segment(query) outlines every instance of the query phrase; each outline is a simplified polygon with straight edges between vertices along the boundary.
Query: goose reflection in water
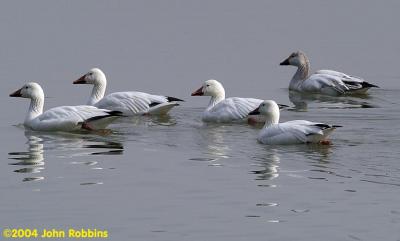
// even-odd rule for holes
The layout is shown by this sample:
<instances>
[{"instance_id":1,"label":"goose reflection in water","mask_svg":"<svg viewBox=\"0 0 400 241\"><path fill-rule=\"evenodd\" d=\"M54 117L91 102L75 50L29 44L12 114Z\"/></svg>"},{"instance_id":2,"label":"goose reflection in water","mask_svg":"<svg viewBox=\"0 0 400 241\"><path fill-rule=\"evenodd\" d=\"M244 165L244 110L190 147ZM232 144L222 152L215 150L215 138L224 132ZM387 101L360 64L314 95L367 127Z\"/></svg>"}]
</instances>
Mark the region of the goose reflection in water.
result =
<instances>
[{"instance_id":1,"label":"goose reflection in water","mask_svg":"<svg viewBox=\"0 0 400 241\"><path fill-rule=\"evenodd\" d=\"M277 146L262 146L262 149L256 153L256 155L251 157L256 163L254 166L261 168L250 172L257 175L256 180L265 180L269 181L278 178L282 173L286 173L289 175L298 175L292 173L299 173L307 171L312 171L319 170L319 172L330 172L331 167L330 162L330 158L332 151L330 146L324 145L309 144L305 145ZM297 160L296 155L303 157L307 157L308 161L309 169L305 170L280 170L281 154L282 152L286 157L290 156L288 160L284 160L288 162ZM264 186L272 186L268 184Z\"/></svg>"},{"instance_id":2,"label":"goose reflection in water","mask_svg":"<svg viewBox=\"0 0 400 241\"><path fill-rule=\"evenodd\" d=\"M230 157L231 148L227 142L226 144L225 134L232 137L229 130L233 128L228 125L224 125L209 123L204 123L200 126L196 127L199 131L195 133L197 133L194 137L194 142L198 147L203 157L196 157L190 158L190 160L199 161L205 161L210 163L209 166L221 166L222 164L218 162L218 160L225 159Z\"/></svg>"},{"instance_id":3,"label":"goose reflection in water","mask_svg":"<svg viewBox=\"0 0 400 241\"><path fill-rule=\"evenodd\" d=\"M313 94L309 94L301 93L294 91L289 91L289 99L295 106L295 110L300 111L304 111L309 108L309 104L316 103L324 103L317 108L339 109L360 108L376 108L377 106L371 104L366 101L367 99L372 98L367 95L363 95L355 97L356 96L351 96L335 97L323 95Z\"/></svg>"},{"instance_id":4,"label":"goose reflection in water","mask_svg":"<svg viewBox=\"0 0 400 241\"><path fill-rule=\"evenodd\" d=\"M256 181L257 180L267 180L269 181L274 179L278 177L279 175L279 168L280 158L277 150L268 148L268 152L261 156L257 156L252 158L256 160L256 166L262 168L259 170L252 171L250 172L257 175Z\"/></svg>"},{"instance_id":5,"label":"goose reflection in water","mask_svg":"<svg viewBox=\"0 0 400 241\"><path fill-rule=\"evenodd\" d=\"M229 126L210 124L205 124L201 132L202 137L205 144L206 150L205 148L205 153L215 159L226 158L230 157L229 156L228 154L231 150L224 137L228 134L227 133L229 128Z\"/></svg>"},{"instance_id":6,"label":"goose reflection in water","mask_svg":"<svg viewBox=\"0 0 400 241\"><path fill-rule=\"evenodd\" d=\"M171 126L176 125L177 121L176 121L175 117L171 117L168 113L164 115L146 115L134 116L123 118L118 119L115 123L120 123L129 124L130 128L132 124L136 125L153 126Z\"/></svg>"},{"instance_id":7,"label":"goose reflection in water","mask_svg":"<svg viewBox=\"0 0 400 241\"><path fill-rule=\"evenodd\" d=\"M27 145L28 143L28 150L21 152L10 152L9 155L10 155L9 159L16 160L18 161L10 164L11 165L15 165L24 168L19 168L13 171L19 173L40 173L44 168L44 159L43 152L44 154L43 145L43 139L37 136L24 135L28 138ZM41 180L45 178L42 176L37 176L35 177L25 177L22 181L28 181Z\"/></svg>"},{"instance_id":8,"label":"goose reflection in water","mask_svg":"<svg viewBox=\"0 0 400 241\"><path fill-rule=\"evenodd\" d=\"M10 159L17 161L8 164L18 166L18 168L13 172L20 173L25 173L34 174L41 173L45 168L45 151L51 152L51 154L59 158L70 158L76 156L99 155L121 155L123 152L123 145L117 141L110 141L104 137L93 135L86 135L66 133L49 133L30 131L25 131L25 135L28 140L26 144L28 145L27 151L17 152L12 152L8 153ZM23 178L23 181L36 181L45 179L45 176L30 176ZM86 162L82 164L93 165L93 162Z\"/></svg>"}]
</instances>

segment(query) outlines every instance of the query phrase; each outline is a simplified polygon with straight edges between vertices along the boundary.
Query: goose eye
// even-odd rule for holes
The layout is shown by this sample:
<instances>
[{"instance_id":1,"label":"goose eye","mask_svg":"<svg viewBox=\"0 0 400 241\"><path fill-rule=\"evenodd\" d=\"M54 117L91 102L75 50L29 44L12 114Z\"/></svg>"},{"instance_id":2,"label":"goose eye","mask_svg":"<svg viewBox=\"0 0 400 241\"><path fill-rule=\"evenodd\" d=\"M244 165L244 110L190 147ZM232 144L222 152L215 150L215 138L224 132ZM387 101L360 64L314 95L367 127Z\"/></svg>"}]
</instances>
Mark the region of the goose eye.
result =
<instances>
[{"instance_id":1,"label":"goose eye","mask_svg":"<svg viewBox=\"0 0 400 241\"><path fill-rule=\"evenodd\" d=\"M211 85L207 84L206 87L209 87Z\"/></svg>"},{"instance_id":2,"label":"goose eye","mask_svg":"<svg viewBox=\"0 0 400 241\"><path fill-rule=\"evenodd\" d=\"M28 89L28 86L25 86L25 89Z\"/></svg>"}]
</instances>

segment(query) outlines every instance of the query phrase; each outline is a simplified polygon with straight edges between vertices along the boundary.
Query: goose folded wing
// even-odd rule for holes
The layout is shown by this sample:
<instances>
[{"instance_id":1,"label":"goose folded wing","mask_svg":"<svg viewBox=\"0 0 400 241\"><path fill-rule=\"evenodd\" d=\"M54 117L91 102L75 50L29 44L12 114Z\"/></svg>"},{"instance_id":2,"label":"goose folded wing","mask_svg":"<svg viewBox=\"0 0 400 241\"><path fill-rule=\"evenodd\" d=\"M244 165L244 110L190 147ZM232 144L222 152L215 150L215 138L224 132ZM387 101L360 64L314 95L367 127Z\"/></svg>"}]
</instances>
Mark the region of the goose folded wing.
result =
<instances>
[{"instance_id":1,"label":"goose folded wing","mask_svg":"<svg viewBox=\"0 0 400 241\"><path fill-rule=\"evenodd\" d=\"M351 75L346 74L341 72L330 70L320 70L315 73L317 74L325 74L338 77L339 78L340 78L343 83L351 90L356 90L366 87L364 86L373 87L378 87L374 85L372 85L367 82L362 78L357 76Z\"/></svg>"},{"instance_id":2,"label":"goose folded wing","mask_svg":"<svg viewBox=\"0 0 400 241\"><path fill-rule=\"evenodd\" d=\"M288 133L290 133L298 139L304 142L305 141L307 140L307 136L314 135L323 135L322 129L323 130L327 128L330 128L330 126L322 123L317 123L304 120L295 120L279 124L279 126L283 132Z\"/></svg>"},{"instance_id":3,"label":"goose folded wing","mask_svg":"<svg viewBox=\"0 0 400 241\"><path fill-rule=\"evenodd\" d=\"M347 86L340 77L334 75L324 74L313 74L305 81L304 81L303 85L306 89L315 90L319 90L325 88L331 88L335 90L340 93L344 93L350 89Z\"/></svg>"},{"instance_id":4,"label":"goose folded wing","mask_svg":"<svg viewBox=\"0 0 400 241\"><path fill-rule=\"evenodd\" d=\"M260 132L259 139L261 142L273 144L286 144L299 143L303 143L307 142L307 138L306 133L307 133L302 126L299 126L295 124L285 123L274 125L265 129Z\"/></svg>"},{"instance_id":5,"label":"goose folded wing","mask_svg":"<svg viewBox=\"0 0 400 241\"><path fill-rule=\"evenodd\" d=\"M79 125L84 121L97 116L105 116L109 115L109 111L97 108L92 106L83 105L81 106L63 106L52 108L46 111L41 115L37 119L34 123L34 129L43 130L73 129L74 127Z\"/></svg>"},{"instance_id":6,"label":"goose folded wing","mask_svg":"<svg viewBox=\"0 0 400 241\"><path fill-rule=\"evenodd\" d=\"M146 113L149 109L149 108L159 104L167 102L167 97L163 96L153 95L141 92L115 92L105 97L97 103L96 102L96 107L122 111L123 112L129 111L135 113Z\"/></svg>"},{"instance_id":7,"label":"goose folded wing","mask_svg":"<svg viewBox=\"0 0 400 241\"><path fill-rule=\"evenodd\" d=\"M211 113L216 115L221 116L221 118L236 120L244 118L246 118L250 112L254 110L261 104L262 100L258 99L251 98L247 98L231 97L233 98L228 98L222 101L215 106L210 110Z\"/></svg>"}]
</instances>

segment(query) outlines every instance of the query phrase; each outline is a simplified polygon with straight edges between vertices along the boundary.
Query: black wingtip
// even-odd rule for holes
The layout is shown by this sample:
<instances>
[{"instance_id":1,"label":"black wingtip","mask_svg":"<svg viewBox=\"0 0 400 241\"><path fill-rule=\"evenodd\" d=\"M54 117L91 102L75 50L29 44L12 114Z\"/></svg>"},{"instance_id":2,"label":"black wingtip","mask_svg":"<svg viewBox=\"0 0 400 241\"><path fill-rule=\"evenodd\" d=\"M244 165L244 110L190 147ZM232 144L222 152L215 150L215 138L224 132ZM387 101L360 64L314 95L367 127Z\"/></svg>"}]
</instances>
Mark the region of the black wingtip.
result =
<instances>
[{"instance_id":1,"label":"black wingtip","mask_svg":"<svg viewBox=\"0 0 400 241\"><path fill-rule=\"evenodd\" d=\"M291 106L283 104L278 104L279 109L283 109L288 108Z\"/></svg>"},{"instance_id":2,"label":"black wingtip","mask_svg":"<svg viewBox=\"0 0 400 241\"><path fill-rule=\"evenodd\" d=\"M331 126L327 124L322 123L318 123L318 124L313 125L319 127L322 129L326 129L331 128Z\"/></svg>"},{"instance_id":3,"label":"black wingtip","mask_svg":"<svg viewBox=\"0 0 400 241\"><path fill-rule=\"evenodd\" d=\"M174 97L166 96L166 97L169 103L170 102L176 101L180 101L184 102L184 100Z\"/></svg>"},{"instance_id":4,"label":"black wingtip","mask_svg":"<svg viewBox=\"0 0 400 241\"><path fill-rule=\"evenodd\" d=\"M344 127L340 125L330 125L322 123L319 123L314 125L317 126L321 128L322 129L326 129L335 128Z\"/></svg>"},{"instance_id":5,"label":"black wingtip","mask_svg":"<svg viewBox=\"0 0 400 241\"><path fill-rule=\"evenodd\" d=\"M365 81L361 83L363 88L372 88L370 87L381 88L379 86L372 84L368 82Z\"/></svg>"},{"instance_id":6,"label":"black wingtip","mask_svg":"<svg viewBox=\"0 0 400 241\"><path fill-rule=\"evenodd\" d=\"M91 128L89 124L90 122L95 121L106 118L113 117L111 116L120 117L124 117L123 112L119 111L106 111L107 114L105 115L101 115L92 117L87 119L82 122L77 122L79 123L77 124L82 126L82 129L87 129L89 130Z\"/></svg>"},{"instance_id":7,"label":"black wingtip","mask_svg":"<svg viewBox=\"0 0 400 241\"><path fill-rule=\"evenodd\" d=\"M149 104L149 107L153 107L157 105L162 104L158 102L153 102Z\"/></svg>"},{"instance_id":8,"label":"black wingtip","mask_svg":"<svg viewBox=\"0 0 400 241\"><path fill-rule=\"evenodd\" d=\"M124 116L123 113L124 112L118 111L108 111L106 112L110 115L108 116Z\"/></svg>"}]
</instances>

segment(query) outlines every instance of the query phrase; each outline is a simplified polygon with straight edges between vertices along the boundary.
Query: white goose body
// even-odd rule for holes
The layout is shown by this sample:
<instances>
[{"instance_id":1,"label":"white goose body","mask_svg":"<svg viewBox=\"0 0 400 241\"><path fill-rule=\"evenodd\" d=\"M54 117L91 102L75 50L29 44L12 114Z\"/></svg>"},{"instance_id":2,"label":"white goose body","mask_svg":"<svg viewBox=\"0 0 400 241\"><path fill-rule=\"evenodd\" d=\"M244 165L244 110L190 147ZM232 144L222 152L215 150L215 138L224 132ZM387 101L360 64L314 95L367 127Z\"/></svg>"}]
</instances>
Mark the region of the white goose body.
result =
<instances>
[{"instance_id":1,"label":"white goose body","mask_svg":"<svg viewBox=\"0 0 400 241\"><path fill-rule=\"evenodd\" d=\"M344 73L332 70L320 70L310 75L310 63L306 55L303 52L299 51L291 54L288 58L283 61L280 65L292 65L298 67L296 72L290 82L289 89L291 90L308 93L324 94L325 95L337 96L349 94L364 94L372 87L379 87L369 83L363 79L355 76L348 75Z\"/></svg>"},{"instance_id":2,"label":"white goose body","mask_svg":"<svg viewBox=\"0 0 400 241\"><path fill-rule=\"evenodd\" d=\"M314 143L322 143L327 142L327 137L333 130L340 126L334 126L322 123L311 122L306 120L295 120L282 123L279 123L279 108L275 101L267 100L261 103L259 107L250 114L261 114L266 116L266 122L258 136L258 141L264 144L276 145L291 144Z\"/></svg>"},{"instance_id":3,"label":"white goose body","mask_svg":"<svg viewBox=\"0 0 400 241\"><path fill-rule=\"evenodd\" d=\"M44 101L44 94L42 89L39 84L32 82L26 84L20 89L9 95L12 97L17 97L30 98L31 100L27 115L24 121L24 126L32 130L41 131L64 131L68 132L73 131L78 131L84 129L103 129L122 114L121 113L104 109L100 109L95 107L86 105L76 106L63 106L52 108L44 112L43 113Z\"/></svg>"},{"instance_id":4,"label":"white goose body","mask_svg":"<svg viewBox=\"0 0 400 241\"><path fill-rule=\"evenodd\" d=\"M239 122L244 122L248 120L248 114L257 108L263 100L259 99L251 98L243 98L237 97L225 98L225 91L221 83L215 80L207 80L199 89L192 93L192 96L212 96L208 106L202 115L202 120L206 122L216 122L220 123ZM258 117L254 117L253 120L256 121L263 121Z\"/></svg>"},{"instance_id":5,"label":"white goose body","mask_svg":"<svg viewBox=\"0 0 400 241\"><path fill-rule=\"evenodd\" d=\"M73 83L75 84L93 84L94 86L90 97L87 104L95 106L99 108L103 108L122 112L125 115L129 116L145 114L155 114L153 115L165 114L175 106L179 105L176 101L183 101L177 98L166 96L149 94L142 92L131 91L123 92L117 92L104 96L106 88L107 82L105 75L99 68L94 68Z\"/></svg>"}]
</instances>

